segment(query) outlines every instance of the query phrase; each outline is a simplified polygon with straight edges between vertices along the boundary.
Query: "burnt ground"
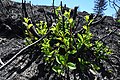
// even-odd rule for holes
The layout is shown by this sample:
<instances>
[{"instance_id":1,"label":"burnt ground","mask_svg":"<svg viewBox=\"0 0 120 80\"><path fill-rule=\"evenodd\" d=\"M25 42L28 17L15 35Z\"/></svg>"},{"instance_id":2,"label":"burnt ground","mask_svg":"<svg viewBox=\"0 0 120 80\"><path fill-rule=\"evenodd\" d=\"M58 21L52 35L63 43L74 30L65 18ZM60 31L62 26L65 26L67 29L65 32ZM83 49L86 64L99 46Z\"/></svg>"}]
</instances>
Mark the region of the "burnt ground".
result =
<instances>
[{"instance_id":1,"label":"burnt ground","mask_svg":"<svg viewBox=\"0 0 120 80\"><path fill-rule=\"evenodd\" d=\"M0 59L5 63L10 59L18 52L23 48L25 47L24 42L24 37L22 27L22 17L23 19L22 10L22 4L20 3L15 2L12 2L8 3L4 3L4 8L0 3L0 7L3 7L0 10ZM42 57L43 55L36 51L34 51L34 48L32 48L26 50L8 65L1 70L0 71L0 80L54 80L58 80L60 79L56 77L57 75L52 72L48 67L44 65ZM112 60L111 65L107 63L104 64L105 67L110 68L114 70L112 76L108 78L106 78L106 74L102 75L100 73L99 78L101 80L120 80L120 38L120 26L116 26L115 20L113 17L107 16L106 17L102 22L101 22L95 25L92 25L91 28L91 32L93 33L95 41L97 39L99 39L107 35L108 35L108 36L102 39L103 42L113 50L113 54L112 54L108 57ZM27 3L27 11L29 14L29 16L33 18L33 20L37 21L41 20L45 21L44 15L41 9L44 8L47 13L53 9L51 6L43 6L33 5L31 8L29 3L28 5ZM81 17L81 20L78 26L79 26L78 29L82 26L82 20L85 15L89 13L85 12L78 12L78 17ZM72 74L70 74L70 80L74 80L74 78ZM29 50L36 52L35 54L31 54ZM98 16L95 20L99 20L101 17L102 16ZM79 80L79 77L76 73L76 79ZM89 78L86 80L94 80L94 78ZM115 29L115 32L113 32L109 35L108 34L112 31L114 31ZM1 63L0 66L2 66Z\"/></svg>"}]
</instances>

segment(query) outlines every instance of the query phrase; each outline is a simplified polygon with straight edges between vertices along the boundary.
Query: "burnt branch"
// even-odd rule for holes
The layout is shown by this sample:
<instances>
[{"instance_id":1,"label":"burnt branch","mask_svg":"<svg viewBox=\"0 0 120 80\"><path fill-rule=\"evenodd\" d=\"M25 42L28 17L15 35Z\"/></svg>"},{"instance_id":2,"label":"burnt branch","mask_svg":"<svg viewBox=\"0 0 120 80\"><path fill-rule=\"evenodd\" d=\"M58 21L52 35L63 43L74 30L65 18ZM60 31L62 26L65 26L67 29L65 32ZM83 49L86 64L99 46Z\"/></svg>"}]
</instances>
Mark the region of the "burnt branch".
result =
<instances>
[{"instance_id":1,"label":"burnt branch","mask_svg":"<svg viewBox=\"0 0 120 80\"><path fill-rule=\"evenodd\" d=\"M98 24L102 22L103 21L105 21L103 20L107 17L105 16L103 17L99 20L91 23L90 26Z\"/></svg>"},{"instance_id":2,"label":"burnt branch","mask_svg":"<svg viewBox=\"0 0 120 80\"><path fill-rule=\"evenodd\" d=\"M29 17L28 16L26 9L26 0L25 0L23 4L23 0L22 3L22 9L25 15L25 18Z\"/></svg>"},{"instance_id":3,"label":"burnt branch","mask_svg":"<svg viewBox=\"0 0 120 80\"><path fill-rule=\"evenodd\" d=\"M22 49L9 60L4 64L0 67L0 71L8 65L20 55L26 50L39 42L45 38L51 31L49 30L47 33L38 40L31 44Z\"/></svg>"},{"instance_id":4,"label":"burnt branch","mask_svg":"<svg viewBox=\"0 0 120 80\"><path fill-rule=\"evenodd\" d=\"M111 31L111 32L100 39L97 41L102 41L103 39L108 37L118 29L116 28L115 30Z\"/></svg>"},{"instance_id":5,"label":"burnt branch","mask_svg":"<svg viewBox=\"0 0 120 80\"><path fill-rule=\"evenodd\" d=\"M53 7L54 13L55 15L55 10L54 1L56 0L53 0ZM55 23L56 21L56 16L54 15Z\"/></svg>"},{"instance_id":6,"label":"burnt branch","mask_svg":"<svg viewBox=\"0 0 120 80\"><path fill-rule=\"evenodd\" d=\"M33 25L29 30L35 37L40 38L41 36L37 33L36 26L35 22L31 19L28 24L33 24ZM25 0L23 4L22 2L22 8L25 14L25 18L28 18L29 17L27 13L26 6L26 2Z\"/></svg>"}]
</instances>

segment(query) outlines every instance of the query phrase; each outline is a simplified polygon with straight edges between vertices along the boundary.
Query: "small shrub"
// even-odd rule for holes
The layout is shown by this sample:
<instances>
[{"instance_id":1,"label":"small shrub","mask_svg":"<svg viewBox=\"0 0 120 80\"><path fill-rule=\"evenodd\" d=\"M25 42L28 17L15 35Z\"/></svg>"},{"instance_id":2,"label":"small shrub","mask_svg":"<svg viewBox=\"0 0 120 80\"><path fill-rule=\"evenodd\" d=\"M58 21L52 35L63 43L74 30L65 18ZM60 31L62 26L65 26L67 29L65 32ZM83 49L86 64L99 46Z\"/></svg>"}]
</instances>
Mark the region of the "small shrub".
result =
<instances>
[{"instance_id":1,"label":"small shrub","mask_svg":"<svg viewBox=\"0 0 120 80\"><path fill-rule=\"evenodd\" d=\"M93 19L90 20L88 15L85 16L86 25L84 25L82 29L83 29L84 32L75 31L75 26L76 22L70 16L70 14L71 10L67 11L64 12L64 14L60 14L61 9L60 6L57 10L56 8L56 14L58 17L56 24L52 26L48 29L47 23L42 21L39 21L41 22L36 24L38 27L36 29L39 34L40 35L42 36L46 34L48 30L52 30L50 31L52 32L39 43L35 45L37 45L41 46L41 52L44 53L44 60L46 64L50 64L53 63L54 67L53 65L52 70L59 74L64 76L68 70L74 71L75 70L83 72L87 71L91 71L91 70L95 72L99 72L103 66L102 64L101 66L101 61L106 60L108 59L108 55L112 53L110 49L103 44L103 43L99 41L91 42L93 35L90 31L90 26L88 26L92 23ZM26 28L25 32L26 36L26 40L25 44L28 45L32 43L37 40L38 40L38 38L32 35L32 33L28 30L34 25L32 24L28 24L29 19L28 18L24 18L25 22L22 22L25 24ZM64 21L63 23L63 19L64 17Z\"/></svg>"}]
</instances>

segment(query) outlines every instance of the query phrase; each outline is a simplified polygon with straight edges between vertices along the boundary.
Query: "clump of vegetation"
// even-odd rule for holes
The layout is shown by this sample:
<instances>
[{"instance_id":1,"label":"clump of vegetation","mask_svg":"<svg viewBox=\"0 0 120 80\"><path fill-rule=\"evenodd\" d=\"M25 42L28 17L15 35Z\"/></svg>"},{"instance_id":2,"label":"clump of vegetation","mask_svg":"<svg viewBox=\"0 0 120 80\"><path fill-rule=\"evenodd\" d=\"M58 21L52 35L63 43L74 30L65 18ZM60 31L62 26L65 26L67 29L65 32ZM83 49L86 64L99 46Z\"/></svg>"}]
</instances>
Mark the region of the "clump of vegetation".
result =
<instances>
[{"instance_id":1,"label":"clump of vegetation","mask_svg":"<svg viewBox=\"0 0 120 80\"><path fill-rule=\"evenodd\" d=\"M66 11L65 10L63 14L61 14L61 7L60 7L56 9L55 12L58 17L55 24L50 27L47 26L47 22L40 21L40 23L36 23L37 27L36 29L39 35L43 36L50 30L51 32L40 42L35 45L41 46L40 47L41 53L44 53L44 58L45 64L53 64L52 70L59 74L60 75L64 76L69 73L69 69L72 73L74 71L81 72L81 74L84 73L88 72L88 71L93 74L96 74L102 70L103 66L102 61L104 61L108 60L108 55L112 53L110 49L101 42L99 41L92 41L93 34L90 31L90 24L92 23L93 19L90 19L88 14L85 17L86 24L82 27L81 31L77 31L75 25L76 23L70 15L71 11L72 10ZM28 45L39 39L37 37L33 36L32 32L29 31L29 29L34 25L32 24L28 24L28 21L31 19L25 18L24 17L25 22L24 23L26 27L25 33L27 37L26 36L26 40L25 44ZM110 70L106 70L106 72L110 72Z\"/></svg>"}]
</instances>

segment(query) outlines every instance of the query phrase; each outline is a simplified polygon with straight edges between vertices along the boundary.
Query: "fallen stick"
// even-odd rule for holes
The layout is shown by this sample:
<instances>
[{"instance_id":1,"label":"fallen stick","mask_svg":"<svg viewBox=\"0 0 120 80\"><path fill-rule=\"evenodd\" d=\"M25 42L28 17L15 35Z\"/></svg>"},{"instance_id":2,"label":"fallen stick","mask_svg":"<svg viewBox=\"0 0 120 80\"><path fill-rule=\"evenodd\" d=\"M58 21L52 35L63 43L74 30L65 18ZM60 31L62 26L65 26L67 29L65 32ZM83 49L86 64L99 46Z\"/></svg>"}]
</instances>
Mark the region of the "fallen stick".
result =
<instances>
[{"instance_id":1,"label":"fallen stick","mask_svg":"<svg viewBox=\"0 0 120 80\"><path fill-rule=\"evenodd\" d=\"M4 65L3 61L2 61L0 57L0 64Z\"/></svg>"},{"instance_id":2,"label":"fallen stick","mask_svg":"<svg viewBox=\"0 0 120 80\"><path fill-rule=\"evenodd\" d=\"M38 40L31 44L22 49L15 55L9 60L0 67L0 71L6 66L10 64L10 62L11 62L17 58L21 53L22 55L22 52L34 45L39 42L47 36L50 32L50 29L47 33Z\"/></svg>"},{"instance_id":3,"label":"fallen stick","mask_svg":"<svg viewBox=\"0 0 120 80\"><path fill-rule=\"evenodd\" d=\"M116 29L112 31L108 34L99 39L98 42L102 40L107 37L108 37L118 29L116 27Z\"/></svg>"},{"instance_id":4,"label":"fallen stick","mask_svg":"<svg viewBox=\"0 0 120 80\"><path fill-rule=\"evenodd\" d=\"M103 21L105 21L103 20L107 17L105 16L103 17L99 20L91 23L90 26L98 24L102 22Z\"/></svg>"}]
</instances>

